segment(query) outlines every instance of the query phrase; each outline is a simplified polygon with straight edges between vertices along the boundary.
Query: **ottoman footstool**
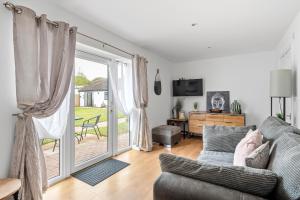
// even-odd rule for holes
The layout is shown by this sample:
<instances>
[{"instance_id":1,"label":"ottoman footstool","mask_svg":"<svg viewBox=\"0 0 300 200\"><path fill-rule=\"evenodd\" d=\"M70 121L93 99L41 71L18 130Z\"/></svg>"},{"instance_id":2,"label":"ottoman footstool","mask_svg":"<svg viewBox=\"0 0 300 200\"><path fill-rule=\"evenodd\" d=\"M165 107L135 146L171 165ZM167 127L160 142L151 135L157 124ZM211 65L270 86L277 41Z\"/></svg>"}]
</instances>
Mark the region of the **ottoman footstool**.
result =
<instances>
[{"instance_id":1,"label":"ottoman footstool","mask_svg":"<svg viewBox=\"0 0 300 200\"><path fill-rule=\"evenodd\" d=\"M168 147L170 147L178 143L180 143L179 142L181 138L181 128L177 126L166 125L162 125L152 129L152 141L157 143L162 144Z\"/></svg>"}]
</instances>

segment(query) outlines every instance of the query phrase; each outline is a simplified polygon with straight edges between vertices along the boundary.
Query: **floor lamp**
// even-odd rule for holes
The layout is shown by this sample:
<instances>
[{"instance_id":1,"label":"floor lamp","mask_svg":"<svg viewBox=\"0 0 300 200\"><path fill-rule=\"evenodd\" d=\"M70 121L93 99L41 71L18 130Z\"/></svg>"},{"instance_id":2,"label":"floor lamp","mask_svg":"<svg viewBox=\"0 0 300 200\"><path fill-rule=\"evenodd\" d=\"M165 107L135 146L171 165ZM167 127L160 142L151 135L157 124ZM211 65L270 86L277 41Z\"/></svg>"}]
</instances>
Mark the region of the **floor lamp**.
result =
<instances>
[{"instance_id":1,"label":"floor lamp","mask_svg":"<svg viewBox=\"0 0 300 200\"><path fill-rule=\"evenodd\" d=\"M273 107L273 98L283 98L283 110L281 111L283 116L283 119L285 122L286 118L286 98L292 97L292 70L288 69L279 69L275 70L272 70L270 74L270 88L271 108L271 115L272 117Z\"/></svg>"}]
</instances>

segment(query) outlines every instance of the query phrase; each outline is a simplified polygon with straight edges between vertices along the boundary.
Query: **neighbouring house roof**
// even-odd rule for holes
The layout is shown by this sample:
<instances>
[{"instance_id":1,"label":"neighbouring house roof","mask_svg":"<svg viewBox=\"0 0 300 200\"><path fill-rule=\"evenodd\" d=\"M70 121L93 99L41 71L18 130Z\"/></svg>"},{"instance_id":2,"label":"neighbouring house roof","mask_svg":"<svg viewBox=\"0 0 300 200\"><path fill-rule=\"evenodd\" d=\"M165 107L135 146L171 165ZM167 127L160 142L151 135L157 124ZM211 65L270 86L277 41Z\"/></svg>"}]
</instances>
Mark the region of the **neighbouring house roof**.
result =
<instances>
[{"instance_id":1,"label":"neighbouring house roof","mask_svg":"<svg viewBox=\"0 0 300 200\"><path fill-rule=\"evenodd\" d=\"M107 85L108 87L107 83L107 79L105 78L99 78L101 77L97 78L90 82L90 84L82 87L82 88L79 89L79 92L83 92L96 91L106 91L108 90Z\"/></svg>"}]
</instances>

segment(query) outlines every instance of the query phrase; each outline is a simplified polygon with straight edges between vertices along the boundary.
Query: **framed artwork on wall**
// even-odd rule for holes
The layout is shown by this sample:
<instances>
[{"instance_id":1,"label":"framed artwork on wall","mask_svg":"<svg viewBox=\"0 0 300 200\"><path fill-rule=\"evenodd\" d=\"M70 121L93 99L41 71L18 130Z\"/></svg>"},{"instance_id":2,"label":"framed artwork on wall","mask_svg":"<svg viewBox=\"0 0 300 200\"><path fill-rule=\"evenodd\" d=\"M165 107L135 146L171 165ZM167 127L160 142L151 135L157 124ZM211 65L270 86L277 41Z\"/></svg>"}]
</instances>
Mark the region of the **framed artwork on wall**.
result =
<instances>
[{"instance_id":1,"label":"framed artwork on wall","mask_svg":"<svg viewBox=\"0 0 300 200\"><path fill-rule=\"evenodd\" d=\"M211 110L222 112L230 112L230 92L228 91L208 91L206 97L207 95L207 102L206 100L207 110L209 112L213 111Z\"/></svg>"}]
</instances>

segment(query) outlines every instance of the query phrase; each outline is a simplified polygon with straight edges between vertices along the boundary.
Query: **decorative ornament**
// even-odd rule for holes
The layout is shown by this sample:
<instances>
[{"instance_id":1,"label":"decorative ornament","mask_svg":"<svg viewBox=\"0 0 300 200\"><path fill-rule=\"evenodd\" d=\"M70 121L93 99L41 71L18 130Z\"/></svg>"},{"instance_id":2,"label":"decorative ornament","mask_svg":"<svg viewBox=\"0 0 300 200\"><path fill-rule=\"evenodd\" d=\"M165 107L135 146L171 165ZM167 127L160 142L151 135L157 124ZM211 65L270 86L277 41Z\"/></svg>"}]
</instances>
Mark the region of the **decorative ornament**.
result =
<instances>
[{"instance_id":1,"label":"decorative ornament","mask_svg":"<svg viewBox=\"0 0 300 200\"><path fill-rule=\"evenodd\" d=\"M157 69L157 72L155 77L154 86L154 91L156 95L160 95L162 90L161 83L160 75L159 73L159 69Z\"/></svg>"}]
</instances>

